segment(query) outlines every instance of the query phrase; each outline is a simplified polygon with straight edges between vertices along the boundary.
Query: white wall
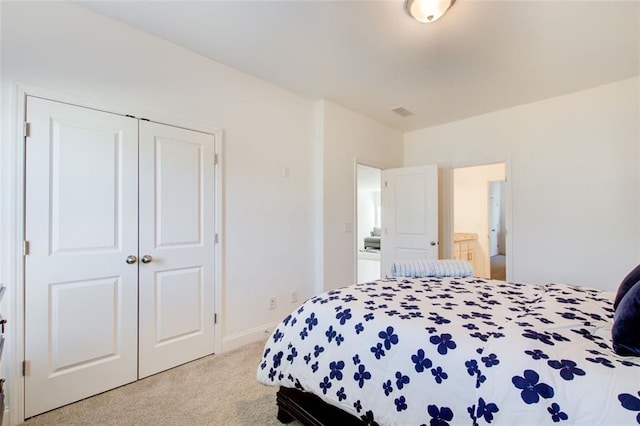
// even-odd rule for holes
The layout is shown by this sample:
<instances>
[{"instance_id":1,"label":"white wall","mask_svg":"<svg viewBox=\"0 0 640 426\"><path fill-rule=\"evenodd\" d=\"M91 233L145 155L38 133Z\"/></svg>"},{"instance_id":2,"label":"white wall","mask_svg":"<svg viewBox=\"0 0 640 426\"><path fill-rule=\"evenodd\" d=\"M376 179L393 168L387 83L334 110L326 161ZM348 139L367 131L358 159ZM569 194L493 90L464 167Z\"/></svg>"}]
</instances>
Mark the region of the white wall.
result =
<instances>
[{"instance_id":1,"label":"white wall","mask_svg":"<svg viewBox=\"0 0 640 426\"><path fill-rule=\"evenodd\" d=\"M453 226L454 232L478 234L475 247L474 268L474 274L479 277L490 277L489 222L489 181L505 180L505 167L504 163L474 167L457 168L453 169Z\"/></svg>"},{"instance_id":2,"label":"white wall","mask_svg":"<svg viewBox=\"0 0 640 426\"><path fill-rule=\"evenodd\" d=\"M638 220L640 195L639 162L640 78L633 78L588 90L405 134L405 166L436 163L444 170L451 167L507 160L512 204L511 245L512 264L512 280L539 283L549 281L566 282L613 290L639 259L640 224ZM452 229L445 219L440 229ZM449 188L443 188L443 193L450 193Z\"/></svg>"},{"instance_id":3,"label":"white wall","mask_svg":"<svg viewBox=\"0 0 640 426\"><path fill-rule=\"evenodd\" d=\"M4 171L16 160L12 141L7 130L13 107L9 102L9 81L19 81L97 104L116 105L119 111L171 123L190 123L223 129L224 135L224 254L224 293L216 296L223 298L223 341L225 349L262 337L264 327L280 319L295 307L290 301L292 290L297 290L301 299L312 295L315 283L314 242L316 234L314 189L317 178L314 166L314 103L308 100L159 39L71 4L59 2L2 2L2 53L3 125L2 150ZM16 187L12 177L3 176L2 191L6 195ZM17 252L17 248L9 245L9 239L3 238L5 259ZM278 297L278 309L268 310L269 296ZM290 178L283 178L283 167L290 167ZM12 230L5 220L5 232Z\"/></svg>"},{"instance_id":4,"label":"white wall","mask_svg":"<svg viewBox=\"0 0 640 426\"><path fill-rule=\"evenodd\" d=\"M323 127L320 140L323 148L323 187L322 194L323 216L323 273L321 278L325 290L352 284L356 281L355 254L356 245L355 212L356 186L355 176L356 162L380 168L401 167L403 155L402 134L366 117L327 101L320 101L323 118ZM345 232L345 224L351 224L351 231Z\"/></svg>"}]
</instances>

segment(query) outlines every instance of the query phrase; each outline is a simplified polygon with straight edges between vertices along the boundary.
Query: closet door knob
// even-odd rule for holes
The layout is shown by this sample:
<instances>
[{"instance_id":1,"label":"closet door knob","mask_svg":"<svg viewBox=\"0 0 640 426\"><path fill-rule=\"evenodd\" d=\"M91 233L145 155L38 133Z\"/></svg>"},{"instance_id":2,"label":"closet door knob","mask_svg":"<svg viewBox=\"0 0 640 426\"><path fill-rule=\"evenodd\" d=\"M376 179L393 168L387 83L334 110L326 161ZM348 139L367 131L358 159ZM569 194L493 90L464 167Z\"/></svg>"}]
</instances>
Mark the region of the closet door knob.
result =
<instances>
[{"instance_id":1,"label":"closet door knob","mask_svg":"<svg viewBox=\"0 0 640 426\"><path fill-rule=\"evenodd\" d=\"M133 264L137 262L137 257L134 255L130 255L126 258L125 262L128 264Z\"/></svg>"},{"instance_id":2,"label":"closet door knob","mask_svg":"<svg viewBox=\"0 0 640 426\"><path fill-rule=\"evenodd\" d=\"M151 262L153 260L152 256L148 255L144 255L141 259L141 262L146 264Z\"/></svg>"}]
</instances>

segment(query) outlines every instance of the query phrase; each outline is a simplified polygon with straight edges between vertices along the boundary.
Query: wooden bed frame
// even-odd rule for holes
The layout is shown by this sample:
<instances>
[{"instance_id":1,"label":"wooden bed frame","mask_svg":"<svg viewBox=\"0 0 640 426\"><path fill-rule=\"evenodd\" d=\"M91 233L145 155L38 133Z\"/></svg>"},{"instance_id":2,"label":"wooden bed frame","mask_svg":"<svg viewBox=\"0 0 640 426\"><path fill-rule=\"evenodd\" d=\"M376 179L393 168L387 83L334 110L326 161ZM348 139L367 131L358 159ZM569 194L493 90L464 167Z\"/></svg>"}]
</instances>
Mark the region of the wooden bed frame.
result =
<instances>
[{"instance_id":1,"label":"wooden bed frame","mask_svg":"<svg viewBox=\"0 0 640 426\"><path fill-rule=\"evenodd\" d=\"M277 419L282 423L289 423L296 420L307 426L339 425L344 426L360 426L369 424L342 410L323 401L318 397L310 393L291 388L281 386L276 395L278 410Z\"/></svg>"}]
</instances>

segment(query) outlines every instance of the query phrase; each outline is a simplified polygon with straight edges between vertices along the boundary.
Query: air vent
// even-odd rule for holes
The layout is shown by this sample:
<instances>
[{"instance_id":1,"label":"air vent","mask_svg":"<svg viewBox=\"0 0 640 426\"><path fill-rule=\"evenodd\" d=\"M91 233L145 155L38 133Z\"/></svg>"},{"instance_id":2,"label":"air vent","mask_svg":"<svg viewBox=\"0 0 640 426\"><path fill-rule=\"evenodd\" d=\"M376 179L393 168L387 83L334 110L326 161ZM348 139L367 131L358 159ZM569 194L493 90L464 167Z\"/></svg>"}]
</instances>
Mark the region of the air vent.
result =
<instances>
[{"instance_id":1,"label":"air vent","mask_svg":"<svg viewBox=\"0 0 640 426\"><path fill-rule=\"evenodd\" d=\"M413 115L413 112L409 111L409 110L402 106L397 106L399 107L392 108L391 111L403 117L407 117Z\"/></svg>"}]
</instances>

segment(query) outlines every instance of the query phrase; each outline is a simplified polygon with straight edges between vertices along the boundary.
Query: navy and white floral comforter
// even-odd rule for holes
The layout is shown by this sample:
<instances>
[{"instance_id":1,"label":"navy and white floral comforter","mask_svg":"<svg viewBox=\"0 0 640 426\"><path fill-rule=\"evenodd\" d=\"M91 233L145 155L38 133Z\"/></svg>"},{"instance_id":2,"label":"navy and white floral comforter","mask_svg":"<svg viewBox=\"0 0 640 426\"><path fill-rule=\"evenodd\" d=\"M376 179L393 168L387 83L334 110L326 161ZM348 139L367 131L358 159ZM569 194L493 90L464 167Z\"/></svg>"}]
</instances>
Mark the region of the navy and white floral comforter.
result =
<instances>
[{"instance_id":1,"label":"navy and white floral comforter","mask_svg":"<svg viewBox=\"0 0 640 426\"><path fill-rule=\"evenodd\" d=\"M294 387L313 393L370 424L391 425L475 425L554 424L609 425L640 424L640 358L616 356L611 349L610 333L613 312L610 292L558 284L535 286L469 278L416 278L412 279L387 279L333 290L310 299L282 321L267 342L257 375L260 382L268 385Z\"/></svg>"}]
</instances>

